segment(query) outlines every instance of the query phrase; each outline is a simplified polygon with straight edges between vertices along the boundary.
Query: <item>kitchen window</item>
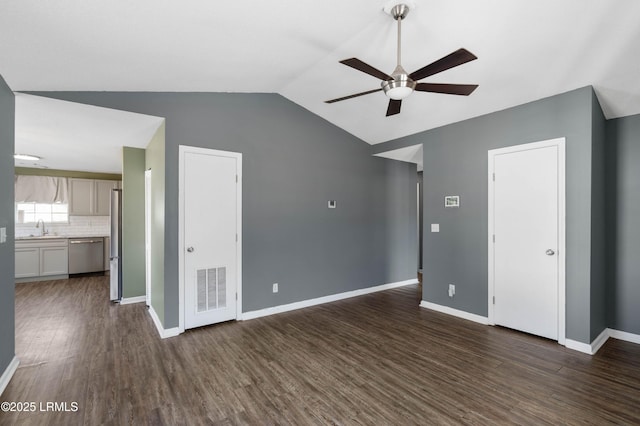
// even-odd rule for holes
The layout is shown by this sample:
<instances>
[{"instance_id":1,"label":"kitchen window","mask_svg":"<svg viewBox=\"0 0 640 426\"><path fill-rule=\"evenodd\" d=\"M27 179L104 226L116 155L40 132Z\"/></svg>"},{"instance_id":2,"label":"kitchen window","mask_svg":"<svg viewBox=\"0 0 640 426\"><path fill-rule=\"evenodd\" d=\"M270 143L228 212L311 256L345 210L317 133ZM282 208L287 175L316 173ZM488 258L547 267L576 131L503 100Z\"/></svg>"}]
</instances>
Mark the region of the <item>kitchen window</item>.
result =
<instances>
[{"instance_id":1,"label":"kitchen window","mask_svg":"<svg viewBox=\"0 0 640 426\"><path fill-rule=\"evenodd\" d=\"M36 223L40 220L46 223L69 223L69 212L68 179L64 177L38 176L26 175L15 175L15 220L17 224L27 224Z\"/></svg>"},{"instance_id":2,"label":"kitchen window","mask_svg":"<svg viewBox=\"0 0 640 426\"><path fill-rule=\"evenodd\" d=\"M68 204L64 203L16 203L16 223L22 224L31 223L35 223L41 220L47 223L68 223L69 219L68 210Z\"/></svg>"}]
</instances>

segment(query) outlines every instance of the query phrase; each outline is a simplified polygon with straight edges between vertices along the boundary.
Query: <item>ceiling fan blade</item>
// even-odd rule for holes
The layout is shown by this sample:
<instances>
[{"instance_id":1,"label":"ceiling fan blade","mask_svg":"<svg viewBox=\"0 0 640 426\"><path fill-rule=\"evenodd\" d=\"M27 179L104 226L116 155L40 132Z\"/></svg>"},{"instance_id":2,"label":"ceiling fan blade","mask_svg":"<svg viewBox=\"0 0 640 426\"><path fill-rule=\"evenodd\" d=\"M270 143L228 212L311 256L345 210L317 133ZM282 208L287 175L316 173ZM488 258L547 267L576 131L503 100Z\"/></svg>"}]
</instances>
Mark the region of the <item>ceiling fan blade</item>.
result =
<instances>
[{"instance_id":1,"label":"ceiling fan blade","mask_svg":"<svg viewBox=\"0 0 640 426\"><path fill-rule=\"evenodd\" d=\"M409 77L415 81L422 79L468 62L478 58L470 52L463 48L462 48L410 74Z\"/></svg>"},{"instance_id":2,"label":"ceiling fan blade","mask_svg":"<svg viewBox=\"0 0 640 426\"><path fill-rule=\"evenodd\" d=\"M337 102L357 97L377 92L382 90L382 88L378 88L380 89L375 89L350 95L330 100L325 101L325 103L329 103L328 104Z\"/></svg>"},{"instance_id":3,"label":"ceiling fan blade","mask_svg":"<svg viewBox=\"0 0 640 426\"><path fill-rule=\"evenodd\" d=\"M469 96L479 85L454 84L421 83L420 83L417 83L415 90L417 91L438 93Z\"/></svg>"},{"instance_id":4,"label":"ceiling fan blade","mask_svg":"<svg viewBox=\"0 0 640 426\"><path fill-rule=\"evenodd\" d=\"M387 117L393 115L399 114L400 113L402 101L398 100L390 99L386 115Z\"/></svg>"},{"instance_id":5,"label":"ceiling fan blade","mask_svg":"<svg viewBox=\"0 0 640 426\"><path fill-rule=\"evenodd\" d=\"M375 68L356 58L348 58L339 62L348 66L382 80L390 80L393 78L385 73Z\"/></svg>"}]
</instances>

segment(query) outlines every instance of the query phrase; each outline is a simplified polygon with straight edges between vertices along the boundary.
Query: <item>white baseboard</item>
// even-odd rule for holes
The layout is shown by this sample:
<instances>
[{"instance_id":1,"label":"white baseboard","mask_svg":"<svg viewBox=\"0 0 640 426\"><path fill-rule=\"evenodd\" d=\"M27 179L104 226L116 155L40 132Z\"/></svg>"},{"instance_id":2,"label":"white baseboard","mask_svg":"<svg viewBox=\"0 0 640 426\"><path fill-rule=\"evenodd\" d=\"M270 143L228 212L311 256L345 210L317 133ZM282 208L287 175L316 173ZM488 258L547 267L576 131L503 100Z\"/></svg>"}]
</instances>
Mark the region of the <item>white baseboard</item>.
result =
<instances>
[{"instance_id":1,"label":"white baseboard","mask_svg":"<svg viewBox=\"0 0 640 426\"><path fill-rule=\"evenodd\" d=\"M278 306L252 311L242 313L240 320L248 320L309 307L317 305L336 301L372 293L419 283L417 279L411 279L404 281L385 284L367 288L350 291L326 296Z\"/></svg>"},{"instance_id":2,"label":"white baseboard","mask_svg":"<svg viewBox=\"0 0 640 426\"><path fill-rule=\"evenodd\" d=\"M608 331L609 337L629 342L631 343L640 344L640 335L621 331L613 329L607 329Z\"/></svg>"},{"instance_id":3,"label":"white baseboard","mask_svg":"<svg viewBox=\"0 0 640 426\"><path fill-rule=\"evenodd\" d=\"M610 336L609 329L604 329L601 333L591 344L591 348L592 354L595 354L604 344L608 339Z\"/></svg>"},{"instance_id":4,"label":"white baseboard","mask_svg":"<svg viewBox=\"0 0 640 426\"><path fill-rule=\"evenodd\" d=\"M453 308L428 302L423 300L419 306L425 308L450 315L454 316L468 320L485 325L488 325L488 318L475 314L470 313L465 311L458 310Z\"/></svg>"},{"instance_id":5,"label":"white baseboard","mask_svg":"<svg viewBox=\"0 0 640 426\"><path fill-rule=\"evenodd\" d=\"M178 327L167 329L164 328L157 314L151 305L148 310L151 317L158 331L161 338L163 339L167 338L174 337L180 334L180 331Z\"/></svg>"},{"instance_id":6,"label":"white baseboard","mask_svg":"<svg viewBox=\"0 0 640 426\"><path fill-rule=\"evenodd\" d=\"M18 359L15 355L9 364L0 378L0 396L4 392L14 374L18 367L19 363Z\"/></svg>"},{"instance_id":7,"label":"white baseboard","mask_svg":"<svg viewBox=\"0 0 640 426\"><path fill-rule=\"evenodd\" d=\"M127 298L123 298L120 300L120 304L122 305L146 302L146 297L144 294L143 296L139 296Z\"/></svg>"},{"instance_id":8,"label":"white baseboard","mask_svg":"<svg viewBox=\"0 0 640 426\"><path fill-rule=\"evenodd\" d=\"M609 333L609 329L604 329L599 336L595 339L589 344L569 339L565 339L565 347L569 349L575 350L586 354L593 355L598 351L607 340L610 336Z\"/></svg>"},{"instance_id":9,"label":"white baseboard","mask_svg":"<svg viewBox=\"0 0 640 426\"><path fill-rule=\"evenodd\" d=\"M565 346L570 349L576 350L593 356L604 344L609 338L614 338L620 340L626 341L631 343L640 344L640 335L607 328L590 344L574 341L575 340L566 339Z\"/></svg>"},{"instance_id":10,"label":"white baseboard","mask_svg":"<svg viewBox=\"0 0 640 426\"><path fill-rule=\"evenodd\" d=\"M593 355L592 349L591 345L586 343L580 342L570 339L566 339L565 342L565 347L569 349L581 352L586 354Z\"/></svg>"}]
</instances>

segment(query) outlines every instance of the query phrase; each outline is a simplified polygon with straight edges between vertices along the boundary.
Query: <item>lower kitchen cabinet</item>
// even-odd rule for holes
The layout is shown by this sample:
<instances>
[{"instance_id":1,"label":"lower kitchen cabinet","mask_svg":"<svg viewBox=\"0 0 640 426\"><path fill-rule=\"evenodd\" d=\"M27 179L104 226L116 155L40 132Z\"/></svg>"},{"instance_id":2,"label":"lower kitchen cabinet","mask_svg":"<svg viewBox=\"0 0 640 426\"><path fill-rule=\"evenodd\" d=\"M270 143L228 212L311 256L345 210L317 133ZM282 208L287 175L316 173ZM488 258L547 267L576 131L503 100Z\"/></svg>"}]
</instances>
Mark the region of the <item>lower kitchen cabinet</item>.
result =
<instances>
[{"instance_id":1,"label":"lower kitchen cabinet","mask_svg":"<svg viewBox=\"0 0 640 426\"><path fill-rule=\"evenodd\" d=\"M19 278L38 277L40 269L40 249L36 247L34 248L18 248L18 243L16 243L15 256L15 278Z\"/></svg>"},{"instance_id":2,"label":"lower kitchen cabinet","mask_svg":"<svg viewBox=\"0 0 640 426\"><path fill-rule=\"evenodd\" d=\"M40 276L57 275L68 274L68 247L42 247L40 250Z\"/></svg>"},{"instance_id":3,"label":"lower kitchen cabinet","mask_svg":"<svg viewBox=\"0 0 640 426\"><path fill-rule=\"evenodd\" d=\"M62 275L68 275L68 239L56 239L16 241L15 246L15 278L31 278Z\"/></svg>"}]
</instances>

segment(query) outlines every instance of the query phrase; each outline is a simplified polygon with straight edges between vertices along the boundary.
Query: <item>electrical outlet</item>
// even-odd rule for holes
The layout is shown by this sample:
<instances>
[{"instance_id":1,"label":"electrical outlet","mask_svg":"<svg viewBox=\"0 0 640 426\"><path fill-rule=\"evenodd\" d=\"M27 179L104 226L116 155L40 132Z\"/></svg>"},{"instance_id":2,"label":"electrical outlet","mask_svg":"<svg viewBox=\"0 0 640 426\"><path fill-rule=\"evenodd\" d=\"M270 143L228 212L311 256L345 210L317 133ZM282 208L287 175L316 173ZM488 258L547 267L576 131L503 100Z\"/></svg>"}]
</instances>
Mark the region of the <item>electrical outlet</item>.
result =
<instances>
[{"instance_id":1,"label":"electrical outlet","mask_svg":"<svg viewBox=\"0 0 640 426\"><path fill-rule=\"evenodd\" d=\"M449 297L454 297L455 293L455 285L453 284L449 284L448 293Z\"/></svg>"},{"instance_id":2,"label":"electrical outlet","mask_svg":"<svg viewBox=\"0 0 640 426\"><path fill-rule=\"evenodd\" d=\"M278 283L273 283L272 288L272 292L274 293L278 293Z\"/></svg>"}]
</instances>

